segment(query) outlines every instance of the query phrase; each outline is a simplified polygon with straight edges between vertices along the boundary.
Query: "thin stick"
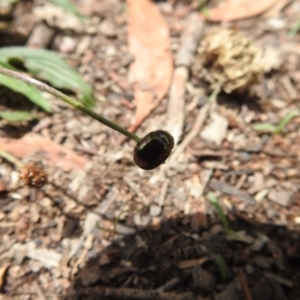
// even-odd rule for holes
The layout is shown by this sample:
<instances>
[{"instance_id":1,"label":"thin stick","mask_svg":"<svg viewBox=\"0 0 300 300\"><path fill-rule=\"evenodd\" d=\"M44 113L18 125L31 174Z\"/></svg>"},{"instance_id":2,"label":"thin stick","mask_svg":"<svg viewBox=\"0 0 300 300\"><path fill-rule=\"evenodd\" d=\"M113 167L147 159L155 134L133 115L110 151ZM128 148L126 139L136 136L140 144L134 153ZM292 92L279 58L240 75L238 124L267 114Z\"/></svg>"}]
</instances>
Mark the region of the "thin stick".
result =
<instances>
[{"instance_id":1,"label":"thin stick","mask_svg":"<svg viewBox=\"0 0 300 300\"><path fill-rule=\"evenodd\" d=\"M180 153L184 151L185 149L194 138L199 134L200 130L204 123L210 108L211 104L216 98L219 93L219 87L212 92L212 93L209 98L207 103L201 108L199 112L195 122L191 130L188 135L187 135L183 141L176 149L172 154L170 158L170 162L176 160Z\"/></svg>"},{"instance_id":2,"label":"thin stick","mask_svg":"<svg viewBox=\"0 0 300 300\"><path fill-rule=\"evenodd\" d=\"M105 118L86 107L76 100L66 95L51 87L46 84L17 72L4 68L0 66L0 73L9 77L19 80L37 88L42 91L46 92L58 98L84 113L105 125L113 129L134 140L138 143L140 139L137 135L114 123Z\"/></svg>"},{"instance_id":3,"label":"thin stick","mask_svg":"<svg viewBox=\"0 0 300 300\"><path fill-rule=\"evenodd\" d=\"M24 164L19 160L15 157L9 153L1 149L0 150L0 157L1 157L13 164L17 167L20 168L24 166Z\"/></svg>"},{"instance_id":4,"label":"thin stick","mask_svg":"<svg viewBox=\"0 0 300 300\"><path fill-rule=\"evenodd\" d=\"M246 277L242 270L239 270L238 277L238 279L242 288L246 300L253 300L253 297L251 295L247 281Z\"/></svg>"},{"instance_id":5,"label":"thin stick","mask_svg":"<svg viewBox=\"0 0 300 300\"><path fill-rule=\"evenodd\" d=\"M170 161L175 161L179 155L181 153L182 153L189 144L199 133L201 128L204 123L205 119L206 119L209 108L209 103L206 103L200 110L197 117L193 127L192 128L192 129L182 142L171 155Z\"/></svg>"}]
</instances>

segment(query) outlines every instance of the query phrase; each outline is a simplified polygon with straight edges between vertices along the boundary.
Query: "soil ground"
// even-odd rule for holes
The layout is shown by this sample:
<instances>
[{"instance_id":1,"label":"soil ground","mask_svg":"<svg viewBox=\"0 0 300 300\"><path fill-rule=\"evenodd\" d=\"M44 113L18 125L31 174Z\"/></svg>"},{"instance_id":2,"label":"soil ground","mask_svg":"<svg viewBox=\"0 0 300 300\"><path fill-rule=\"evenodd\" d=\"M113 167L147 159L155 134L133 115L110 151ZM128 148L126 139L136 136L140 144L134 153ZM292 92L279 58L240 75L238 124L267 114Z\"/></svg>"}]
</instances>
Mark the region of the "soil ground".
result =
<instances>
[{"instance_id":1,"label":"soil ground","mask_svg":"<svg viewBox=\"0 0 300 300\"><path fill-rule=\"evenodd\" d=\"M184 126L176 147L185 146L170 163L152 171L142 171L132 163L133 141L123 141L119 134L55 99L50 99L54 114L45 114L20 95L7 90L0 95L0 110L18 109L36 111L40 120L15 124L0 120L0 137L24 142L26 136L31 151L17 157L24 163L31 161L41 163L48 175L48 183L39 190L30 189L18 182L16 165L4 159L0 160L0 299L212 299L219 300L300 299L300 116L293 117L279 134L254 130L252 125L263 122L278 124L288 113L299 108L300 74L300 35L289 36L290 29L297 21L300 11L300 2L296 1L284 1L258 16L233 22L205 23L205 33L211 28L232 28L252 38L258 47L271 49L265 63L271 60L272 70L265 72L253 90L238 94L221 92L207 111L208 99L212 91L202 75L201 54L195 53L189 68L182 114ZM136 105L133 86L128 75L133 58L127 44L128 25L126 4L119 0L86 0L74 2L89 18L84 25L65 24L65 14L52 16L44 1L18 1L9 11L0 13L3 26L1 33L0 46L34 45L57 51L93 88L96 100L95 111L127 128L131 126L134 119ZM185 30L199 13L199 1L155 1L170 29L172 55L175 60ZM179 115L168 113L169 93L135 131L140 136L176 121ZM55 163L50 159L57 144L75 156L61 157ZM213 192L229 223L223 222L208 198ZM213 127L214 115L227 125ZM40 138L44 144L43 151L34 150ZM34 29L42 24L42 31L33 39ZM212 127L211 140L201 134ZM217 4L213 1L207 4L209 8ZM48 38L45 31L50 30Z\"/></svg>"}]
</instances>

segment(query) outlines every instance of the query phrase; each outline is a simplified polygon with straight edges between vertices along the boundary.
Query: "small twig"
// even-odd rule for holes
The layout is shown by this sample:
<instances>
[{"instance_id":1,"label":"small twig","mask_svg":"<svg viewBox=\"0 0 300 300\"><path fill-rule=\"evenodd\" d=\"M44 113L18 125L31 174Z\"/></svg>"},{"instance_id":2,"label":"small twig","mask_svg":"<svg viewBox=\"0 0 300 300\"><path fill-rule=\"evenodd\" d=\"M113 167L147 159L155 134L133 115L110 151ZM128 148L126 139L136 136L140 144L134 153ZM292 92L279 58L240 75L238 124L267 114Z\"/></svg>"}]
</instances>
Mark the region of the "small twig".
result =
<instances>
[{"instance_id":1,"label":"small twig","mask_svg":"<svg viewBox=\"0 0 300 300\"><path fill-rule=\"evenodd\" d=\"M39 300L46 300L46 298L41 288L35 280L33 283L33 289L34 289Z\"/></svg>"},{"instance_id":2,"label":"small twig","mask_svg":"<svg viewBox=\"0 0 300 300\"><path fill-rule=\"evenodd\" d=\"M215 163L213 163L213 165L210 169L205 172L203 177L201 179L202 186L201 186L199 194L198 194L196 199L192 200L191 201L192 210L191 211L192 215L191 224L193 229L198 230L200 229L198 228L207 228L208 224L207 217L207 205L205 197L203 197L203 194L212 176L214 168L215 168Z\"/></svg>"},{"instance_id":3,"label":"small twig","mask_svg":"<svg viewBox=\"0 0 300 300\"><path fill-rule=\"evenodd\" d=\"M166 194L167 194L168 187L170 183L170 179L166 179L161 189L161 191L160 195L158 199L158 205L163 206Z\"/></svg>"},{"instance_id":4,"label":"small twig","mask_svg":"<svg viewBox=\"0 0 300 300\"><path fill-rule=\"evenodd\" d=\"M256 203L255 199L246 192L245 192L230 185L224 182L216 180L214 180L209 183L209 187L214 190L220 192L238 197L239 199L240 200L244 202L252 205L256 204Z\"/></svg>"},{"instance_id":5,"label":"small twig","mask_svg":"<svg viewBox=\"0 0 300 300\"><path fill-rule=\"evenodd\" d=\"M175 141L175 145L178 143L183 131L185 115L185 97L186 83L188 79L190 66L193 62L194 56L204 31L204 23L197 14L193 14L193 21L189 23L182 36L181 41L181 47L180 47L175 60L175 68L170 89L170 94L168 103L167 118L167 122L166 127L173 136Z\"/></svg>"},{"instance_id":6,"label":"small twig","mask_svg":"<svg viewBox=\"0 0 300 300\"><path fill-rule=\"evenodd\" d=\"M29 47L34 48L38 48L42 49L47 47L50 43L55 33L55 30L51 28L47 25L44 23L38 23L34 28L31 33L28 39L26 46Z\"/></svg>"},{"instance_id":7,"label":"small twig","mask_svg":"<svg viewBox=\"0 0 300 300\"><path fill-rule=\"evenodd\" d=\"M203 197L203 194L213 174L216 164L216 162L213 162L212 165L209 170L206 171L204 175L204 178L202 178L202 187L201 191L199 195L199 199L202 195Z\"/></svg>"},{"instance_id":8,"label":"small twig","mask_svg":"<svg viewBox=\"0 0 300 300\"><path fill-rule=\"evenodd\" d=\"M135 193L138 197L140 197L146 207L147 206L149 205L149 200L140 190L135 183L131 181L128 177L125 177L123 178L124 180L127 184Z\"/></svg>"},{"instance_id":9,"label":"small twig","mask_svg":"<svg viewBox=\"0 0 300 300\"><path fill-rule=\"evenodd\" d=\"M189 133L183 141L176 149L172 154L169 161L170 164L174 161L176 160L180 153L184 151L184 150L195 137L199 134L200 130L202 127L209 112L211 105L216 99L220 91L220 87L219 87L214 90L210 96L208 101L200 110L197 117L195 122L194 125Z\"/></svg>"},{"instance_id":10,"label":"small twig","mask_svg":"<svg viewBox=\"0 0 300 300\"><path fill-rule=\"evenodd\" d=\"M253 299L250 292L246 277L245 276L242 270L239 270L238 277L238 279L240 283L245 296L245 299L248 300L253 300Z\"/></svg>"},{"instance_id":11,"label":"small twig","mask_svg":"<svg viewBox=\"0 0 300 300\"><path fill-rule=\"evenodd\" d=\"M196 120L192 129L180 145L174 151L171 156L169 162L171 165L171 162L175 161L177 158L185 149L195 137L199 134L200 130L203 125L208 113L209 107L209 103L206 103L200 110Z\"/></svg>"},{"instance_id":12,"label":"small twig","mask_svg":"<svg viewBox=\"0 0 300 300\"><path fill-rule=\"evenodd\" d=\"M165 283L161 286L156 289L158 292L162 292L166 291L171 290L179 283L180 283L180 279L177 277L175 277L171 279Z\"/></svg>"},{"instance_id":13,"label":"small twig","mask_svg":"<svg viewBox=\"0 0 300 300\"><path fill-rule=\"evenodd\" d=\"M30 201L33 202L37 199L38 191L40 191L36 188L30 188L30 192L29 197Z\"/></svg>"},{"instance_id":14,"label":"small twig","mask_svg":"<svg viewBox=\"0 0 300 300\"><path fill-rule=\"evenodd\" d=\"M242 175L235 186L236 190L237 189L243 188L242 187L247 179L248 177L248 175L246 174L242 174Z\"/></svg>"}]
</instances>

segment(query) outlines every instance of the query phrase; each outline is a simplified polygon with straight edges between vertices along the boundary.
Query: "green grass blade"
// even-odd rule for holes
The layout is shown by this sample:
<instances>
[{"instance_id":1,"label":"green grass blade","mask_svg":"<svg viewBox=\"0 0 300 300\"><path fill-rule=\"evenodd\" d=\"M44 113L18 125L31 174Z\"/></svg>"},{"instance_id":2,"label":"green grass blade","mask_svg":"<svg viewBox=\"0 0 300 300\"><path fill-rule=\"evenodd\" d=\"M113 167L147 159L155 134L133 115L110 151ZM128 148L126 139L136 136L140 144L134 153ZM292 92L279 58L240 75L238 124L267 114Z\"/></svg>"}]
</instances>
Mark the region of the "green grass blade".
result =
<instances>
[{"instance_id":1,"label":"green grass blade","mask_svg":"<svg viewBox=\"0 0 300 300\"><path fill-rule=\"evenodd\" d=\"M292 37L296 35L300 30L300 17L290 30L288 35L290 36L288 37Z\"/></svg>"},{"instance_id":2,"label":"green grass blade","mask_svg":"<svg viewBox=\"0 0 300 300\"><path fill-rule=\"evenodd\" d=\"M20 0L0 0L0 4L2 5L6 5L15 3L19 1Z\"/></svg>"},{"instance_id":3,"label":"green grass blade","mask_svg":"<svg viewBox=\"0 0 300 300\"><path fill-rule=\"evenodd\" d=\"M91 108L94 104L94 100L91 87L85 82L83 80L78 73L73 70L65 61L54 52L42 49L37 49L25 47L5 47L0 49L0 63L5 64L9 63L15 59L21 60L30 73L39 78L48 82L55 87L70 90L77 94L82 103Z\"/></svg>"},{"instance_id":4,"label":"green grass blade","mask_svg":"<svg viewBox=\"0 0 300 300\"><path fill-rule=\"evenodd\" d=\"M36 76L42 78L46 81L50 83L57 88L65 89L69 89L78 94L78 97L85 106L92 107L94 102L91 88L84 82L82 80L75 72L71 72L67 69L62 67L62 66L52 62L38 59L39 60L31 59L30 58L26 61L25 65L28 69L32 73Z\"/></svg>"},{"instance_id":5,"label":"green grass blade","mask_svg":"<svg viewBox=\"0 0 300 300\"><path fill-rule=\"evenodd\" d=\"M207 1L205 0L199 0L199 2L200 12L208 18L209 18L210 14L210 11L207 5Z\"/></svg>"},{"instance_id":6,"label":"green grass blade","mask_svg":"<svg viewBox=\"0 0 300 300\"><path fill-rule=\"evenodd\" d=\"M276 128L276 126L270 123L258 123L253 126L253 130L258 131L271 132L271 133L275 132Z\"/></svg>"},{"instance_id":7,"label":"green grass blade","mask_svg":"<svg viewBox=\"0 0 300 300\"><path fill-rule=\"evenodd\" d=\"M290 111L285 117L284 116L281 120L277 125L274 125L270 123L260 123L253 126L253 129L257 131L261 131L273 133L278 134L280 134L287 124L295 117L299 116L300 112L298 109Z\"/></svg>"},{"instance_id":8,"label":"green grass blade","mask_svg":"<svg viewBox=\"0 0 300 300\"><path fill-rule=\"evenodd\" d=\"M51 112L51 108L49 103L44 97L40 91L34 87L31 86L16 79L0 74L0 84L1 84L13 90L22 94L28 98L29 100L37 105L47 112Z\"/></svg>"},{"instance_id":9,"label":"green grass blade","mask_svg":"<svg viewBox=\"0 0 300 300\"><path fill-rule=\"evenodd\" d=\"M215 261L218 267L220 274L221 277L223 281L227 281L229 277L228 267L227 267L225 262L222 256L218 254L217 256L216 254L216 258Z\"/></svg>"},{"instance_id":10,"label":"green grass blade","mask_svg":"<svg viewBox=\"0 0 300 300\"><path fill-rule=\"evenodd\" d=\"M59 6L64 10L69 13L74 15L80 19L81 21L85 20L85 18L77 9L69 0L51 0L55 5Z\"/></svg>"},{"instance_id":11,"label":"green grass blade","mask_svg":"<svg viewBox=\"0 0 300 300\"><path fill-rule=\"evenodd\" d=\"M27 121L32 120L38 118L33 114L28 112L22 111L14 111L12 112L0 112L0 118L1 118L7 121L14 122L23 121Z\"/></svg>"},{"instance_id":12,"label":"green grass blade","mask_svg":"<svg viewBox=\"0 0 300 300\"><path fill-rule=\"evenodd\" d=\"M295 117L299 116L299 110L293 110L291 111L284 117L283 118L276 127L275 132L276 133L278 134L282 132L282 131L289 122Z\"/></svg>"},{"instance_id":13,"label":"green grass blade","mask_svg":"<svg viewBox=\"0 0 300 300\"><path fill-rule=\"evenodd\" d=\"M230 232L231 231L230 228L229 223L227 219L227 218L223 212L223 211L217 199L213 193L209 193L208 196L208 198L211 203L214 207L217 213L219 218L221 221L226 232Z\"/></svg>"},{"instance_id":14,"label":"green grass blade","mask_svg":"<svg viewBox=\"0 0 300 300\"><path fill-rule=\"evenodd\" d=\"M129 209L123 211L121 211L117 217L116 217L114 222L114 226L115 228L118 224L120 220L121 216L129 211Z\"/></svg>"}]
</instances>

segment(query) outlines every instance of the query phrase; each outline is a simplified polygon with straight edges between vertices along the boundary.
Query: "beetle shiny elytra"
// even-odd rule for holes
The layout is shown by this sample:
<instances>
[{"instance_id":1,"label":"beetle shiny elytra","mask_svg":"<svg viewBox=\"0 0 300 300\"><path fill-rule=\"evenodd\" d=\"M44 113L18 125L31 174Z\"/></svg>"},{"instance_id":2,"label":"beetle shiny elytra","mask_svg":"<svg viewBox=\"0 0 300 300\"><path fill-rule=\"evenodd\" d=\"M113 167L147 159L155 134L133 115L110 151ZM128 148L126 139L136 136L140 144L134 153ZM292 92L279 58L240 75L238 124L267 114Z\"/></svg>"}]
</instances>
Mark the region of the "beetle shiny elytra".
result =
<instances>
[{"instance_id":1,"label":"beetle shiny elytra","mask_svg":"<svg viewBox=\"0 0 300 300\"><path fill-rule=\"evenodd\" d=\"M169 156L174 146L174 140L172 136L166 131L160 130L149 133L138 142L134 150L134 161L137 166L145 170L150 170L155 168L164 163Z\"/></svg>"}]
</instances>

